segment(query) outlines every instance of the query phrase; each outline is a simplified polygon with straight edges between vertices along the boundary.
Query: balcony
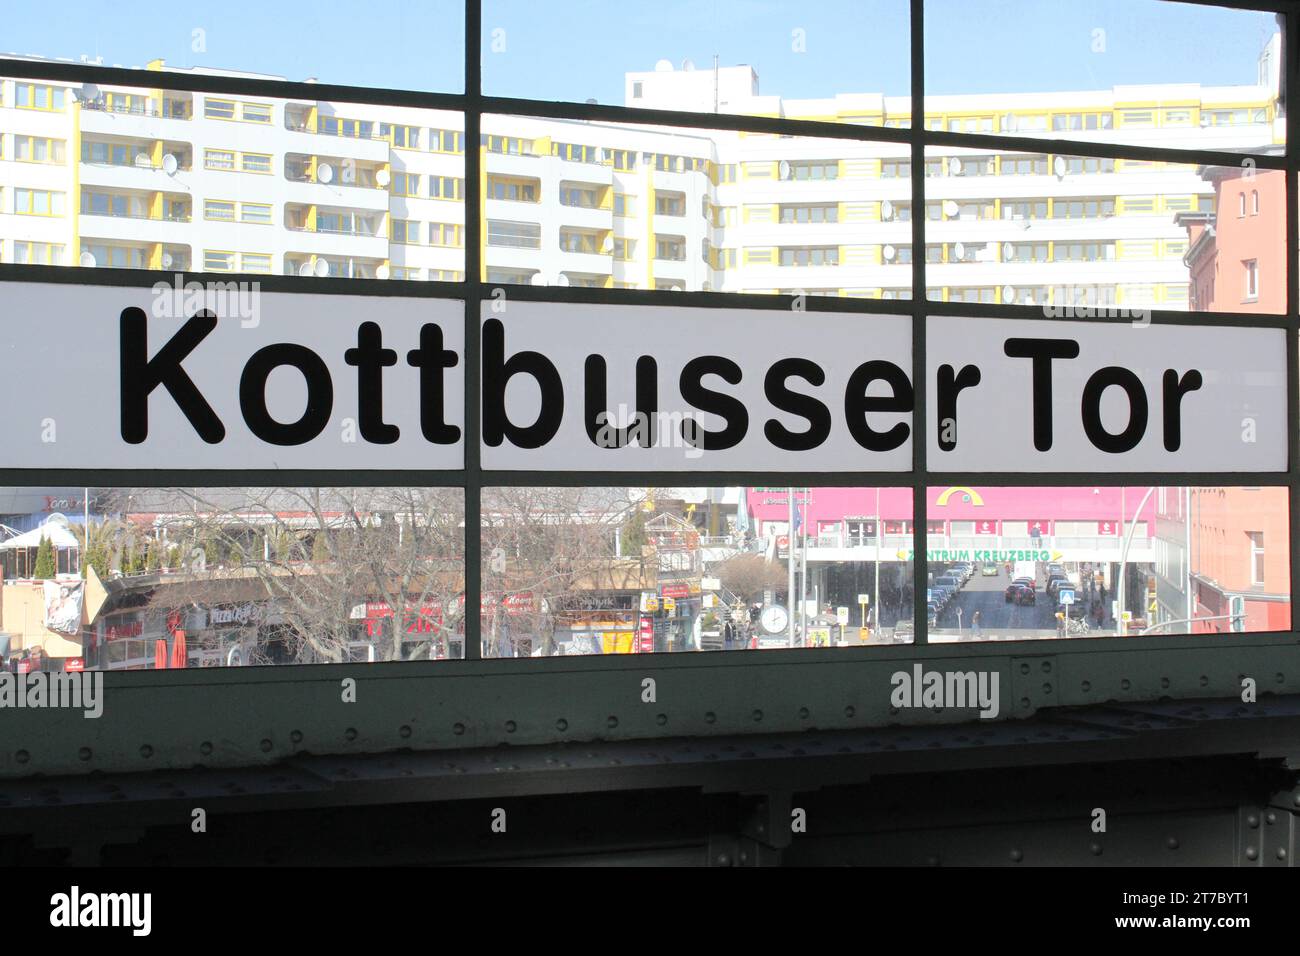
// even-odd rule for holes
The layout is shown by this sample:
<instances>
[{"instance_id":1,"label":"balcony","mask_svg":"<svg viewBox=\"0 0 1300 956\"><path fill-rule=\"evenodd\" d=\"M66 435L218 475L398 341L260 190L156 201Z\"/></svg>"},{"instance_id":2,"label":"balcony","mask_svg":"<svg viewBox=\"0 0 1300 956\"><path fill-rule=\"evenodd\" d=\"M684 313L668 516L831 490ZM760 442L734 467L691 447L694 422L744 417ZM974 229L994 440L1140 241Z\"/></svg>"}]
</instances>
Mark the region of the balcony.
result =
<instances>
[{"instance_id":1,"label":"balcony","mask_svg":"<svg viewBox=\"0 0 1300 956\"><path fill-rule=\"evenodd\" d=\"M292 202L305 205L330 206L351 206L370 212L387 212L389 208L389 194L386 188L358 183L341 183L336 180L328 184L318 182L303 174L286 169L285 180L293 184L288 197Z\"/></svg>"},{"instance_id":2,"label":"balcony","mask_svg":"<svg viewBox=\"0 0 1300 956\"><path fill-rule=\"evenodd\" d=\"M193 134L189 125L190 115L178 116L159 112L151 101L143 107L132 109L125 106L110 108L105 105L99 106L84 102L80 115L81 133L93 135L98 134L144 138L152 140L186 139Z\"/></svg>"},{"instance_id":3,"label":"balcony","mask_svg":"<svg viewBox=\"0 0 1300 956\"><path fill-rule=\"evenodd\" d=\"M310 229L302 225L285 225L288 230L302 237L310 237L293 243L305 251L320 255L375 258L381 260L387 257L388 239L382 232L355 228L335 228L319 226Z\"/></svg>"},{"instance_id":4,"label":"balcony","mask_svg":"<svg viewBox=\"0 0 1300 956\"><path fill-rule=\"evenodd\" d=\"M144 215L119 214L83 211L80 215L85 222L81 230L84 237L92 237L111 240L126 240L134 242L189 244L193 238L191 215L155 217Z\"/></svg>"},{"instance_id":5,"label":"balcony","mask_svg":"<svg viewBox=\"0 0 1300 956\"><path fill-rule=\"evenodd\" d=\"M161 191L190 191L192 187L192 164L188 161L178 164L175 174L167 174L161 165L155 165L151 163L117 164L82 161L79 165L80 178L84 185L98 185L152 192Z\"/></svg>"}]
</instances>

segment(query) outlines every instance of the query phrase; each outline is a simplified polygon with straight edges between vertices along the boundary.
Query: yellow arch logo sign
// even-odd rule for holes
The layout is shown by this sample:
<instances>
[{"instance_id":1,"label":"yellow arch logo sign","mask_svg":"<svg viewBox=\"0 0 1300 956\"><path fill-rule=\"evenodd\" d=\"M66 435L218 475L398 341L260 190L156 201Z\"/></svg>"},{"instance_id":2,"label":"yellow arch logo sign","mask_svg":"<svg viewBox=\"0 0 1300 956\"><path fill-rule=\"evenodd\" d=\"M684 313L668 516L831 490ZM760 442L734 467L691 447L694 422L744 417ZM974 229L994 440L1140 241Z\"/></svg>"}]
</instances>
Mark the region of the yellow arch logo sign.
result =
<instances>
[{"instance_id":1,"label":"yellow arch logo sign","mask_svg":"<svg viewBox=\"0 0 1300 956\"><path fill-rule=\"evenodd\" d=\"M957 486L949 488L942 492L936 500L936 505L941 506L946 506L948 500L953 494L960 493L962 496L962 500L970 503L974 506L983 506L984 502L978 492L971 488L966 486Z\"/></svg>"}]
</instances>

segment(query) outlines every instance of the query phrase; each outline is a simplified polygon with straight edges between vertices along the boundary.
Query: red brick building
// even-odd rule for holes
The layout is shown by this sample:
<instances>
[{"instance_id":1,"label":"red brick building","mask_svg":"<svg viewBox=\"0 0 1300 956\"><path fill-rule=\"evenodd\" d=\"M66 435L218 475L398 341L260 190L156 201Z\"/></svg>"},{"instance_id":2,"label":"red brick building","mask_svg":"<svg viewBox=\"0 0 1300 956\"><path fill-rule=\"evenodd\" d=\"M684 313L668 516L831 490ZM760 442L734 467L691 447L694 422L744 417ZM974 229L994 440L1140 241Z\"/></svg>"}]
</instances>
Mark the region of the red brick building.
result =
<instances>
[{"instance_id":1,"label":"red brick building","mask_svg":"<svg viewBox=\"0 0 1300 956\"><path fill-rule=\"evenodd\" d=\"M1216 186L1215 212L1178 213L1176 221L1188 229L1189 247L1184 259L1189 269L1189 308L1194 311L1214 311L1244 313L1285 313L1286 306L1286 192L1284 171L1259 169L1252 165L1236 167L1204 167L1201 174Z\"/></svg>"}]
</instances>

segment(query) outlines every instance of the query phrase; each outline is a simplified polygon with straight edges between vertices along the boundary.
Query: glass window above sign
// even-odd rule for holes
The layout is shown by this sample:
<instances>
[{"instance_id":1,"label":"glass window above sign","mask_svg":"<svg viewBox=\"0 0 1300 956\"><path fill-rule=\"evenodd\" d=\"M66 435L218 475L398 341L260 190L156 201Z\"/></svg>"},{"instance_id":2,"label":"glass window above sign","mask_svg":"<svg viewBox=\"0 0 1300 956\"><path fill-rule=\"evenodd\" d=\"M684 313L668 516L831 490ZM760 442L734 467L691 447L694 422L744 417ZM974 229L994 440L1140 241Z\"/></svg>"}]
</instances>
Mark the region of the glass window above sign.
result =
<instances>
[{"instance_id":1,"label":"glass window above sign","mask_svg":"<svg viewBox=\"0 0 1300 956\"><path fill-rule=\"evenodd\" d=\"M1124 143L1178 149L1268 151L1285 143L1284 77L1288 75L1283 38L1283 13L1161 0L982 0L977 6L960 0L925 0L926 130L960 133L990 133L1102 143Z\"/></svg>"}]
</instances>

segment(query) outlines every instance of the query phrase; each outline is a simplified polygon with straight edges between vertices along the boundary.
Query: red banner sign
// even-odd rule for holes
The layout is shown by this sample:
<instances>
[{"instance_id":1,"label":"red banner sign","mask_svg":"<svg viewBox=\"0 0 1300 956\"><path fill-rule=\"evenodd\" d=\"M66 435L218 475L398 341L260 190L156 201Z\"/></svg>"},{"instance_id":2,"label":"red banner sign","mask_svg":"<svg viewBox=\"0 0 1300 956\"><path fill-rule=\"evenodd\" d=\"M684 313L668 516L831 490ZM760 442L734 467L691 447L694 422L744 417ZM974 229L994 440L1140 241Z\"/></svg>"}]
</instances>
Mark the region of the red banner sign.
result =
<instances>
[{"instance_id":1,"label":"red banner sign","mask_svg":"<svg viewBox=\"0 0 1300 956\"><path fill-rule=\"evenodd\" d=\"M654 649L654 642L653 619L650 615L641 615L640 618L638 652L643 653L652 653Z\"/></svg>"}]
</instances>

